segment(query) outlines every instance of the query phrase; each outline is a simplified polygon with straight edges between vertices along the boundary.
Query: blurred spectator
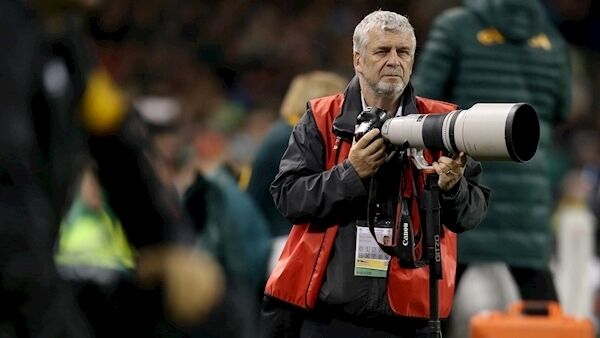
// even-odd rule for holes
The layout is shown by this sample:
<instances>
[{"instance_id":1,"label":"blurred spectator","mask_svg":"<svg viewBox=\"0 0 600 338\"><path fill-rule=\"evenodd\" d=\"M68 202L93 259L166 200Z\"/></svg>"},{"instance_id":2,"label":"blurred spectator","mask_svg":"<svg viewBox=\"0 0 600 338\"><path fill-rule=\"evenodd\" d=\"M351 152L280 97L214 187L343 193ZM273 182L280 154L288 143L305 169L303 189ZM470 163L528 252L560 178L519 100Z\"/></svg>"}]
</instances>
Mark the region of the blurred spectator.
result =
<instances>
[{"instance_id":1,"label":"blurred spectator","mask_svg":"<svg viewBox=\"0 0 600 338\"><path fill-rule=\"evenodd\" d=\"M160 303L156 292L140 290L134 283L134 253L127 239L119 220L106 203L104 195L91 166L84 171L79 187L79 192L60 228L55 259L59 274L70 283L77 298L77 302L97 337L107 337L126 334L151 334L162 320L160 312Z\"/></svg>"},{"instance_id":2,"label":"blurred spectator","mask_svg":"<svg viewBox=\"0 0 600 338\"><path fill-rule=\"evenodd\" d=\"M0 50L0 120L0 293L0 335L4 337L89 337L96 328L88 326L78 307L70 289L57 273L53 260L53 248L61 218L66 214L76 183L89 153L96 162L98 177L107 194L108 202L121 221L128 238L136 249L136 272L142 284L163 286L167 315L175 322L194 322L203 317L219 299L221 274L217 265L207 256L192 252L186 237L189 229L165 186L158 181L151 161L153 150L137 117L105 71L95 64L80 26L82 12L73 6L91 3L87 1L2 1L0 5L0 41L9 48ZM150 316L145 327L138 327L140 335L154 324ZM161 308L144 308L148 313Z\"/></svg>"},{"instance_id":3,"label":"blurred spectator","mask_svg":"<svg viewBox=\"0 0 600 338\"><path fill-rule=\"evenodd\" d=\"M569 113L571 97L570 66L566 43L549 21L538 1L500 0L466 0L463 7L450 9L441 14L434 22L427 42L417 62L414 84L418 95L456 102L465 110L478 102L528 102L538 111L541 125L541 139L537 153L531 161L523 164L482 162L484 172L480 183L491 188L492 194L487 217L477 230L461 235L459 242L459 267L458 280L468 264L479 262L503 262L507 264L519 287L522 298L556 300L557 296L549 266L552 238L550 219L553 201L550 176L553 167L560 158L553 158L548 155L553 147L552 131Z\"/></svg>"},{"instance_id":4,"label":"blurred spectator","mask_svg":"<svg viewBox=\"0 0 600 338\"><path fill-rule=\"evenodd\" d=\"M208 248L224 261L225 270L255 290L261 289L265 276L265 264L269 249L270 242L267 223L255 204L246 193L239 190L237 183L228 166L226 146L227 142L220 133L207 130L195 134L194 149L197 178L195 182L189 187L184 195L184 201L187 211L193 216L195 227L203 226L199 237L203 247ZM194 193L206 195L209 188L218 189L220 196L213 199L209 198L205 207L198 203L191 202ZM206 214L196 213L204 209Z\"/></svg>"},{"instance_id":5,"label":"blurred spectator","mask_svg":"<svg viewBox=\"0 0 600 338\"><path fill-rule=\"evenodd\" d=\"M293 127L307 109L307 103L310 99L335 94L343 91L348 81L341 76L334 73L322 71L314 71L296 76L291 83L281 105L280 112L280 118L270 129L257 152L252 165L252 174L248 185L247 192L256 202L267 219L272 237L287 235L292 225L283 217L276 207L269 191L269 187L279 170L279 162L287 146Z\"/></svg>"},{"instance_id":6,"label":"blurred spectator","mask_svg":"<svg viewBox=\"0 0 600 338\"><path fill-rule=\"evenodd\" d=\"M596 221L587 202L592 186L581 169L573 169L567 175L562 183L563 193L557 208L553 216L554 225L556 229L556 261L555 278L558 292L564 312L578 317L586 317L593 320L593 300L596 286L592 277L595 260L595 241Z\"/></svg>"},{"instance_id":7,"label":"blurred spectator","mask_svg":"<svg viewBox=\"0 0 600 338\"><path fill-rule=\"evenodd\" d=\"M251 198L245 193L239 190L236 180L227 167L227 142L220 133L203 129L194 135L194 156L196 175L194 181L185 192L183 198L185 207L192 219L196 229L198 246L212 253L217 258L224 268L227 280L225 299L202 327L197 329L199 338L207 335L211 337L256 337L260 294L266 275L266 264L271 245L267 222Z\"/></svg>"},{"instance_id":8,"label":"blurred spectator","mask_svg":"<svg viewBox=\"0 0 600 338\"><path fill-rule=\"evenodd\" d=\"M63 275L71 272L76 275L80 271L85 273L84 266L99 272L100 276L96 275L91 278L103 280L100 269L107 269L107 276L110 280L110 271L132 271L134 267L132 248L128 242L119 220L106 203L100 186L92 170L88 169L84 173L80 183L79 193L61 225L58 242L56 258L57 264L62 266Z\"/></svg>"}]
</instances>

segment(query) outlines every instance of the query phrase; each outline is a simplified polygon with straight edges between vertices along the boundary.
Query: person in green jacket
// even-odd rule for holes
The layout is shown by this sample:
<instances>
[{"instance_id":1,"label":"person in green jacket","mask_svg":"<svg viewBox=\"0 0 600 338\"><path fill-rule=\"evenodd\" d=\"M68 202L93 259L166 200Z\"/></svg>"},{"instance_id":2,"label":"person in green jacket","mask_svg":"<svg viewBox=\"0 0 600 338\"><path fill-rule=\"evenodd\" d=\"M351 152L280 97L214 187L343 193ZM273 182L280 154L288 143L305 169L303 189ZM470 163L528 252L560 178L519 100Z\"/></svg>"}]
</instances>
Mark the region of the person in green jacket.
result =
<instances>
[{"instance_id":1,"label":"person in green jacket","mask_svg":"<svg viewBox=\"0 0 600 338\"><path fill-rule=\"evenodd\" d=\"M271 237L287 236L292 226L290 222L282 216L275 206L269 188L279 169L279 162L287 147L293 128L307 110L307 102L311 99L336 93L343 91L348 81L342 76L332 72L318 70L300 74L294 77L281 104L280 113L280 119L274 123L263 140L252 164L252 174L246 191L255 201L269 222Z\"/></svg>"},{"instance_id":2,"label":"person in green jacket","mask_svg":"<svg viewBox=\"0 0 600 338\"><path fill-rule=\"evenodd\" d=\"M186 188L182 198L184 209L192 221L195 228L195 240L197 247L211 253L222 266L226 277L225 294L223 300L205 323L192 332L191 338L221 338L252 338L257 336L260 298L266 276L268 258L271 250L271 239L267 221L253 199L240 189L230 167L227 139L221 132L198 127L193 138L193 155L190 160L194 171L193 182Z\"/></svg>"},{"instance_id":3,"label":"person in green jacket","mask_svg":"<svg viewBox=\"0 0 600 338\"><path fill-rule=\"evenodd\" d=\"M533 159L523 164L495 162L483 162L482 184L490 188L492 193L487 217L476 231L461 234L459 238L459 268L457 279L470 263L501 262L506 263L517 284L523 299L557 300L557 296L549 266L552 237L550 222L553 199L551 174L555 160L551 155L555 150L552 137L553 128L569 113L571 95L570 78L570 64L566 43L547 18L539 1L503 0L464 0L464 6L447 10L435 19L423 51L419 55L413 80L413 84L418 95L454 102L466 109L479 102L527 102L535 108L540 119L541 135L539 147Z\"/></svg>"}]
</instances>

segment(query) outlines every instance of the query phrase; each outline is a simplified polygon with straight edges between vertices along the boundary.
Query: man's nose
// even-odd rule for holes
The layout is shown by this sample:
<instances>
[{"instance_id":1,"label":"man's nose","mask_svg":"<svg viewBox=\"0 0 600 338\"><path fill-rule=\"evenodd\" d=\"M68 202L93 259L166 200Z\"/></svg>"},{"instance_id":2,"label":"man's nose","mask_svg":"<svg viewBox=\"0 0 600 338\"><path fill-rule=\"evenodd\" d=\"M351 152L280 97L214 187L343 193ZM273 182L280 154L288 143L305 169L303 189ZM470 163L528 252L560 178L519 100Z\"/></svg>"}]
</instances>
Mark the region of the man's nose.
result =
<instances>
[{"instance_id":1,"label":"man's nose","mask_svg":"<svg viewBox=\"0 0 600 338\"><path fill-rule=\"evenodd\" d=\"M387 63L387 65L396 67L400 65L400 57L399 55L396 51L392 50L388 55L389 55Z\"/></svg>"}]
</instances>

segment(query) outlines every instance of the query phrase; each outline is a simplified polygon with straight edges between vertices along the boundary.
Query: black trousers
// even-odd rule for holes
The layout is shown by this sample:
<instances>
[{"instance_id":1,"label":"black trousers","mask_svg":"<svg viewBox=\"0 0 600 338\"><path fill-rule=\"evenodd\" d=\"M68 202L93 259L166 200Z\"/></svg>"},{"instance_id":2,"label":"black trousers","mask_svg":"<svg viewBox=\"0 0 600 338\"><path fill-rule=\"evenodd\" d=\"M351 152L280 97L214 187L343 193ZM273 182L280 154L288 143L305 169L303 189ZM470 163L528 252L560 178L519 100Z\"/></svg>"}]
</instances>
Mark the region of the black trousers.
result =
<instances>
[{"instance_id":1,"label":"black trousers","mask_svg":"<svg viewBox=\"0 0 600 338\"><path fill-rule=\"evenodd\" d=\"M522 299L527 300L543 300L558 301L558 298L553 279L552 274L548 268L542 269L526 268L520 267L508 266L509 270L517 285ZM466 264L458 264L456 276L456 288L458 288L463 274L469 266Z\"/></svg>"},{"instance_id":2,"label":"black trousers","mask_svg":"<svg viewBox=\"0 0 600 338\"><path fill-rule=\"evenodd\" d=\"M330 308L319 306L315 310L307 311L265 295L263 301L261 314L260 333L260 338L345 338L349 337L356 338L425 338L430 336L426 320L405 319L400 317L382 320L378 319L354 318L349 318Z\"/></svg>"}]
</instances>

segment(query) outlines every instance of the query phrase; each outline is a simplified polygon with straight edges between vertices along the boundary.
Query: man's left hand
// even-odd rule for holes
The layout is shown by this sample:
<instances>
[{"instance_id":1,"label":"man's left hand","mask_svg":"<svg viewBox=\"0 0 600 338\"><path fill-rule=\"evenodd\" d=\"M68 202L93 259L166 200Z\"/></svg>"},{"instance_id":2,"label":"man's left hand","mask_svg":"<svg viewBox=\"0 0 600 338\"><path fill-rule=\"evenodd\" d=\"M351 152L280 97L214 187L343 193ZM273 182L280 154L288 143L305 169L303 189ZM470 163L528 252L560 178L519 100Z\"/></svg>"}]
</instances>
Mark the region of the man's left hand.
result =
<instances>
[{"instance_id":1,"label":"man's left hand","mask_svg":"<svg viewBox=\"0 0 600 338\"><path fill-rule=\"evenodd\" d=\"M438 161L433 163L432 165L434 169L439 176L438 185L442 191L447 191L451 189L460 179L464 174L465 166L467 162L466 156L463 151L457 156L450 158L445 156L441 156Z\"/></svg>"}]
</instances>

